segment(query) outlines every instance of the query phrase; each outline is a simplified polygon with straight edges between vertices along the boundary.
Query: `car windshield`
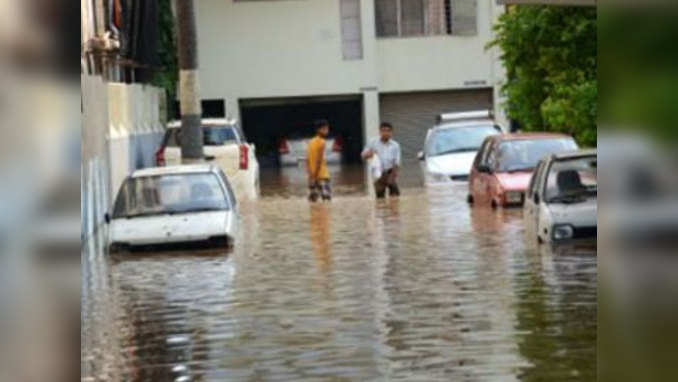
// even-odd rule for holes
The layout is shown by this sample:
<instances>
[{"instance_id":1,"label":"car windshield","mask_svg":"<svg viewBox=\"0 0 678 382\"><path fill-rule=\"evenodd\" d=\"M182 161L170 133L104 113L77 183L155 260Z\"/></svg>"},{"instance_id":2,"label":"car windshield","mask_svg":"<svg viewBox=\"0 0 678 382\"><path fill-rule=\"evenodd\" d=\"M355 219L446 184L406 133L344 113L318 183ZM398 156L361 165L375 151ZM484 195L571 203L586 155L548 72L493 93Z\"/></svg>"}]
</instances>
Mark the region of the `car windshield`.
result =
<instances>
[{"instance_id":1,"label":"car windshield","mask_svg":"<svg viewBox=\"0 0 678 382\"><path fill-rule=\"evenodd\" d=\"M597 156L588 156L580 158L555 161L550 168L547 177L545 196L546 201L550 203L559 202L575 201L597 196Z\"/></svg>"},{"instance_id":2,"label":"car windshield","mask_svg":"<svg viewBox=\"0 0 678 382\"><path fill-rule=\"evenodd\" d=\"M469 126L443 129L435 131L429 139L426 152L427 156L435 156L462 152L477 151L486 137L491 135L498 134L499 130L494 125L477 125L475 126Z\"/></svg>"},{"instance_id":3,"label":"car windshield","mask_svg":"<svg viewBox=\"0 0 678 382\"><path fill-rule=\"evenodd\" d=\"M176 174L128 178L122 187L116 201L114 209L114 218L126 218L166 214L184 213L206 211L229 210L230 206L220 182L215 174L209 173L194 173L190 174Z\"/></svg>"},{"instance_id":4,"label":"car windshield","mask_svg":"<svg viewBox=\"0 0 678 382\"><path fill-rule=\"evenodd\" d=\"M527 170L531 170L535 168L539 160L550 154L565 152L575 151L579 148L572 138L554 138L550 139L525 139L504 141L500 144L497 161L498 165L497 172L506 172Z\"/></svg>"},{"instance_id":5,"label":"car windshield","mask_svg":"<svg viewBox=\"0 0 678 382\"><path fill-rule=\"evenodd\" d=\"M228 142L232 142L237 141L237 136L233 127L229 126L203 126L203 130L204 142L205 145L222 145Z\"/></svg>"}]
</instances>

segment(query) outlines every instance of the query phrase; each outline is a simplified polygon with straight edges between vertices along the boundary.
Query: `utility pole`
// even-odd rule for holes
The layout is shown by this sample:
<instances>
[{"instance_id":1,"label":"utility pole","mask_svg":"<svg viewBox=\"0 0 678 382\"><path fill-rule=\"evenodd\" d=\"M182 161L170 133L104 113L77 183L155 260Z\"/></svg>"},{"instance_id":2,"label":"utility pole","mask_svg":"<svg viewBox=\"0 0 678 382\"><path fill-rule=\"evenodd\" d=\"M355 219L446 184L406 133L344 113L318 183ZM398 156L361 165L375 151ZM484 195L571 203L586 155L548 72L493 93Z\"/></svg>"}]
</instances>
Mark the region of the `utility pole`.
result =
<instances>
[{"instance_id":1,"label":"utility pole","mask_svg":"<svg viewBox=\"0 0 678 382\"><path fill-rule=\"evenodd\" d=\"M179 84L181 123L181 151L183 163L195 163L204 160L203 143L203 134L201 126L201 109L199 89L197 44L197 36L194 4L194 0L176 0L176 7L178 40Z\"/></svg>"}]
</instances>

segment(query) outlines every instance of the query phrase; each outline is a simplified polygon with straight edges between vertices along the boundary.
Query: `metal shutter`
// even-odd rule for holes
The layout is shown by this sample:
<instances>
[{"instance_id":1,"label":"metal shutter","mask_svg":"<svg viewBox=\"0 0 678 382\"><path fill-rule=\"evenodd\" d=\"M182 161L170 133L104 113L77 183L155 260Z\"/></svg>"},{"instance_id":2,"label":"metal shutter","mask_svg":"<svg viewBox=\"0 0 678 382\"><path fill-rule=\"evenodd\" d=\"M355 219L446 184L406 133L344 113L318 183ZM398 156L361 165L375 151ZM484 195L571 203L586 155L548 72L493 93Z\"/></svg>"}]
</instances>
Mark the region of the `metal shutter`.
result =
<instances>
[{"instance_id":1,"label":"metal shutter","mask_svg":"<svg viewBox=\"0 0 678 382\"><path fill-rule=\"evenodd\" d=\"M435 124L436 116L444 112L476 110L487 110L492 109L492 89L476 89L452 91L407 93L397 94L380 94L380 120L390 122L394 125L394 137L401 144L403 157L403 161L410 162L417 162L417 154L422 148L427 130Z\"/></svg>"}]
</instances>

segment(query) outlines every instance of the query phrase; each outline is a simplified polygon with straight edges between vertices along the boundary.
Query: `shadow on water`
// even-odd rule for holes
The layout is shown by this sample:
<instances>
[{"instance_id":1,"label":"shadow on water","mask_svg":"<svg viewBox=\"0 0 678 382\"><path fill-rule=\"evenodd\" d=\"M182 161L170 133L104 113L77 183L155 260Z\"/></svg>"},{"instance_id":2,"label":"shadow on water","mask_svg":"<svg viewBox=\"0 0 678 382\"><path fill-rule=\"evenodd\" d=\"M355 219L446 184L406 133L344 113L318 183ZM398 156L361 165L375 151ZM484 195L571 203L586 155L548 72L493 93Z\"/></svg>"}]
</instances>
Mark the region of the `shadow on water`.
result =
<instances>
[{"instance_id":1,"label":"shadow on water","mask_svg":"<svg viewBox=\"0 0 678 382\"><path fill-rule=\"evenodd\" d=\"M242 226L231 253L177 252L105 257L92 248L93 255L85 257L89 274L84 282L83 317L83 375L92 379L123 380L417 380L421 381L554 380L594 380L596 367L596 253L560 252L535 247L526 241L521 209L470 209L465 202L465 185L405 189L401 198L378 201L367 197L356 173L349 174L331 203L308 204L304 188L268 184L265 197L255 203L242 205Z\"/></svg>"}]
</instances>

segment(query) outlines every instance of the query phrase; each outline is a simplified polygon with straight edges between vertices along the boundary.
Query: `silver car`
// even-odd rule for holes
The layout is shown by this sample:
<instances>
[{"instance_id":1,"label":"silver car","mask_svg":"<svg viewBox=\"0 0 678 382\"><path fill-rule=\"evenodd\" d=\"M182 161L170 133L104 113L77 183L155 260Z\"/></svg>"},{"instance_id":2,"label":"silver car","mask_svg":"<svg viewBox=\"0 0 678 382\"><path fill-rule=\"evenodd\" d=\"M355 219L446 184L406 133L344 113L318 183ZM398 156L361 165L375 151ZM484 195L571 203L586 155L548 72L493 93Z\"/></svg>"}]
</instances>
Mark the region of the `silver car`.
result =
<instances>
[{"instance_id":1,"label":"silver car","mask_svg":"<svg viewBox=\"0 0 678 382\"><path fill-rule=\"evenodd\" d=\"M279 143L279 161L281 166L293 166L302 165L306 164L308 143L314 136L307 136L293 135L291 136L282 138ZM325 153L325 157L327 164L332 165L340 164L342 162L343 140L340 136L335 136L326 138Z\"/></svg>"}]
</instances>

